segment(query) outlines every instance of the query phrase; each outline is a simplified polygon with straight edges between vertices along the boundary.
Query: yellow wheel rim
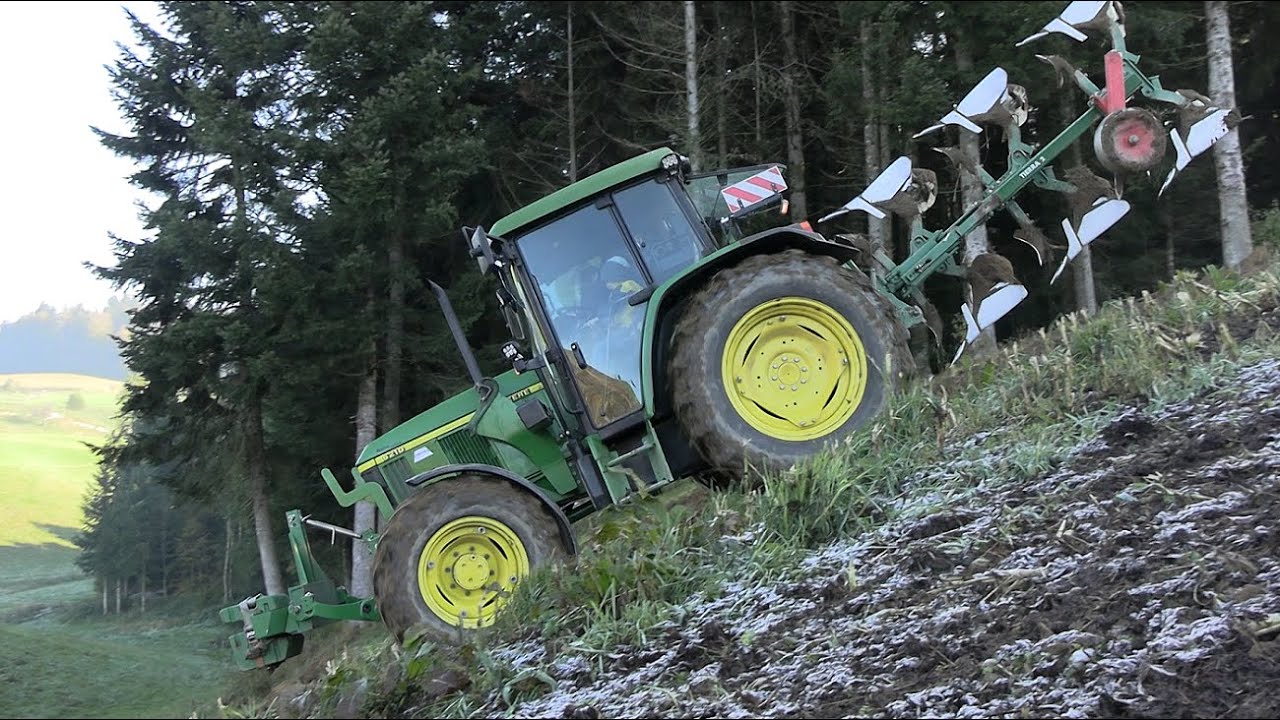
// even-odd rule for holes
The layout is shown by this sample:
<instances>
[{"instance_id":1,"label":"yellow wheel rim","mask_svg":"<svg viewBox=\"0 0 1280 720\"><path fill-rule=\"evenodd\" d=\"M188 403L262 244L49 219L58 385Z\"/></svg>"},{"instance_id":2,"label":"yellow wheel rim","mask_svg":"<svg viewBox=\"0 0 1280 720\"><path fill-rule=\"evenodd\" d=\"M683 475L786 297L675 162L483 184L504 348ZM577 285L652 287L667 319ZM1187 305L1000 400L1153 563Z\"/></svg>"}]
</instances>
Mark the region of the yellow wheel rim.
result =
<instances>
[{"instance_id":1,"label":"yellow wheel rim","mask_svg":"<svg viewBox=\"0 0 1280 720\"><path fill-rule=\"evenodd\" d=\"M805 441L825 436L844 424L858 408L868 385L868 361L862 342L850 323L828 305L810 298L784 297L761 303L743 316L730 331L722 357L723 382L732 406L751 427L772 438L789 441Z\"/></svg>"},{"instance_id":2,"label":"yellow wheel rim","mask_svg":"<svg viewBox=\"0 0 1280 720\"><path fill-rule=\"evenodd\" d=\"M443 526L429 539L420 556L418 564L418 586L427 607L440 618L451 625L472 629L491 625L498 611L517 582L528 574L530 565L524 545L514 531L503 523L488 517L469 516L454 520Z\"/></svg>"}]
</instances>

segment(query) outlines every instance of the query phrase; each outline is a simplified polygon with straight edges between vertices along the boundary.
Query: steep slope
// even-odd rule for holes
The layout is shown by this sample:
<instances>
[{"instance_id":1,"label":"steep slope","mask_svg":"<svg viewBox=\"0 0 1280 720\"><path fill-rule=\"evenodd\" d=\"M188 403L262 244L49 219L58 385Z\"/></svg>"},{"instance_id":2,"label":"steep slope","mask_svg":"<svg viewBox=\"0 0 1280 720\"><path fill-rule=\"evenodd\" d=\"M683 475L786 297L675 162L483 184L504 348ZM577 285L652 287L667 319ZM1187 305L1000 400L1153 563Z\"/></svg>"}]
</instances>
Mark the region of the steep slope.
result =
<instances>
[{"instance_id":1,"label":"steep slope","mask_svg":"<svg viewBox=\"0 0 1280 720\"><path fill-rule=\"evenodd\" d=\"M588 656L568 654L549 659L537 642L500 651L517 669L547 666L559 689L518 707L515 717L843 717L848 716L1275 717L1280 703L1269 684L1280 672L1280 411L1280 360L1272 358L1243 367L1220 390L1152 412L1127 409L1053 471L1027 487L992 476L941 510L929 495L915 500L901 518L868 535L827 547L804 560L809 580L765 585L735 584L716 601L690 603L685 621L673 624L642 648L620 648L597 675Z\"/></svg>"},{"instance_id":2,"label":"steep slope","mask_svg":"<svg viewBox=\"0 0 1280 720\"><path fill-rule=\"evenodd\" d=\"M1158 294L1109 303L1096 318L1065 317L1053 327L910 389L871 432L749 494L727 492L651 501L600 516L579 530L584 549L573 568L526 582L493 633L465 647L353 645L338 658L312 658L301 682L272 695L270 712L288 715L447 717L805 717L914 716L1223 717L1273 716L1280 708L1266 681L1280 672L1280 506L1280 263L1243 276L1212 269L1199 276L1184 274Z\"/></svg>"}]
</instances>

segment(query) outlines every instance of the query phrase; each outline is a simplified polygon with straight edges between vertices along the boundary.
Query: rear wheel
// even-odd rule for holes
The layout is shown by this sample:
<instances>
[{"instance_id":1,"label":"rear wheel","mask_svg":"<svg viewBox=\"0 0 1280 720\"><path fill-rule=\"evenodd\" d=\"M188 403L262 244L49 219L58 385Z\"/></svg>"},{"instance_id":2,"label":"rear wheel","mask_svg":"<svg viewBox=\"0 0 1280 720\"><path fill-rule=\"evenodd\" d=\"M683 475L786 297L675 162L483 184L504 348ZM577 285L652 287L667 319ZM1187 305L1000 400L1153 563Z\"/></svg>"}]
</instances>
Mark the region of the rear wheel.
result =
<instances>
[{"instance_id":1,"label":"rear wheel","mask_svg":"<svg viewBox=\"0 0 1280 720\"><path fill-rule=\"evenodd\" d=\"M841 267L833 258L789 250L777 254L754 256L718 273L693 296L674 332L669 366L675 411L689 439L712 468L710 485L744 478L744 471L782 471L863 427L879 414L896 379L914 368L907 335L889 303L883 300L862 272Z\"/></svg>"},{"instance_id":2,"label":"rear wheel","mask_svg":"<svg viewBox=\"0 0 1280 720\"><path fill-rule=\"evenodd\" d=\"M467 632L491 626L512 590L533 569L568 555L555 518L537 497L504 479L478 474L465 474L423 487L397 508L380 539L374 559L374 591L382 621L399 642L412 627L419 626L427 637L440 642L454 642Z\"/></svg>"}]
</instances>

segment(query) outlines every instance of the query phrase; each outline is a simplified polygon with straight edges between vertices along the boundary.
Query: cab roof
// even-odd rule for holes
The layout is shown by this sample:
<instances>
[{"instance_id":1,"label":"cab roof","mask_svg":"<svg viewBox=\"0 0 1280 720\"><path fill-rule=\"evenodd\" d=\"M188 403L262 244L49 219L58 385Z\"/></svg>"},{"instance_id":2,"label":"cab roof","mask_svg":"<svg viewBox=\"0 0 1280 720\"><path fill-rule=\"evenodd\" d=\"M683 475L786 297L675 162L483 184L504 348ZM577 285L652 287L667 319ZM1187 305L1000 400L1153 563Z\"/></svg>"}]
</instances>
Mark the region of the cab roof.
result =
<instances>
[{"instance_id":1,"label":"cab roof","mask_svg":"<svg viewBox=\"0 0 1280 720\"><path fill-rule=\"evenodd\" d=\"M489 235L505 236L529 226L558 211L634 179L661 169L661 158L674 153L669 148L663 147L629 159L609 167L550 194L500 219L487 231Z\"/></svg>"}]
</instances>

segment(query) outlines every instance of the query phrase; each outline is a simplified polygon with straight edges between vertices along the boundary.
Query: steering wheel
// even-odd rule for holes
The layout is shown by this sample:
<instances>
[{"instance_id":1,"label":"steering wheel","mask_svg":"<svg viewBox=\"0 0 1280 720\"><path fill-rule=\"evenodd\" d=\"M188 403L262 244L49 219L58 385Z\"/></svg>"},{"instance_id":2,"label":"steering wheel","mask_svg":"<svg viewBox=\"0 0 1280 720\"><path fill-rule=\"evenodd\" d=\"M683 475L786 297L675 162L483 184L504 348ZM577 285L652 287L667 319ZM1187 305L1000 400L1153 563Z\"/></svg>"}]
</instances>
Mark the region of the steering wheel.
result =
<instances>
[{"instance_id":1,"label":"steering wheel","mask_svg":"<svg viewBox=\"0 0 1280 720\"><path fill-rule=\"evenodd\" d=\"M553 321L562 336L571 326L576 330L582 328L587 322L597 317L598 313L582 306L573 306L555 310L553 317ZM578 339L573 337L570 341Z\"/></svg>"}]
</instances>

